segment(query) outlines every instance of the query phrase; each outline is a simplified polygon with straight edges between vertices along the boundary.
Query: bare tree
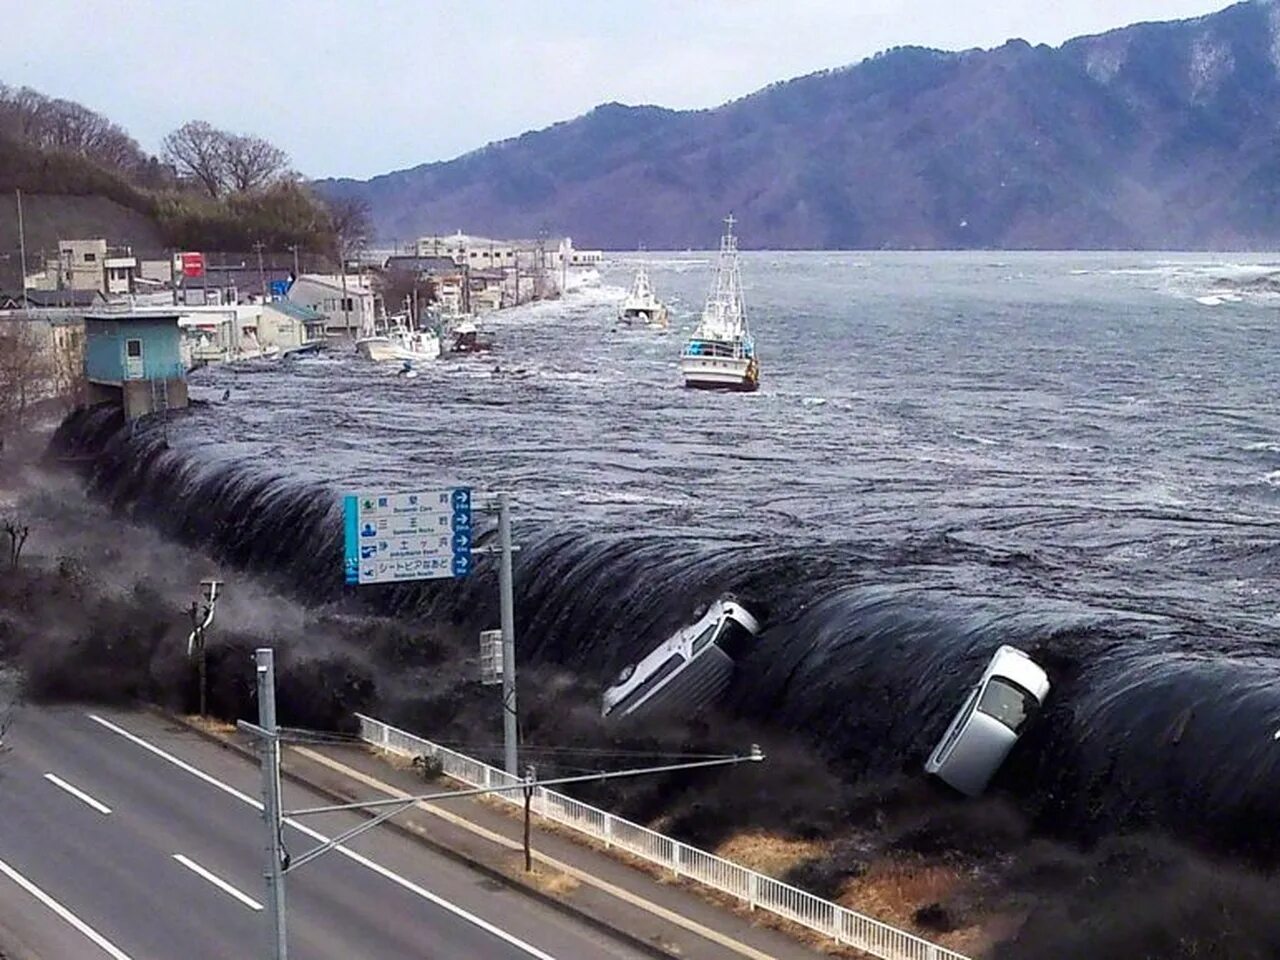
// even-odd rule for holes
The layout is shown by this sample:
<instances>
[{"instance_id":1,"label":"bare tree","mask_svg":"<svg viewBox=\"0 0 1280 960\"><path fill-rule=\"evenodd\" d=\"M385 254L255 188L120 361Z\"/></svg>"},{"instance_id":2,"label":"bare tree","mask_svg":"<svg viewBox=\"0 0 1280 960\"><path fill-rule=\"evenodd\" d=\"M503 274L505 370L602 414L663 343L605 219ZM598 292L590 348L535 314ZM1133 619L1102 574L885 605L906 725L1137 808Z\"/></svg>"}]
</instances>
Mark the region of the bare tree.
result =
<instances>
[{"instance_id":1,"label":"bare tree","mask_svg":"<svg viewBox=\"0 0 1280 960\"><path fill-rule=\"evenodd\" d=\"M325 200L335 253L341 265L349 256L367 238L371 228L369 209L367 202L357 197L338 197Z\"/></svg>"},{"instance_id":2,"label":"bare tree","mask_svg":"<svg viewBox=\"0 0 1280 960\"><path fill-rule=\"evenodd\" d=\"M224 192L228 181L226 144L228 135L203 121L190 121L166 136L162 144L163 157L174 166L180 175L192 178L199 182L212 198L219 198Z\"/></svg>"},{"instance_id":3,"label":"bare tree","mask_svg":"<svg viewBox=\"0 0 1280 960\"><path fill-rule=\"evenodd\" d=\"M0 524L0 531L9 537L9 548L8 552L10 567L16 569L19 563L21 553L29 536L30 527L13 517L6 517Z\"/></svg>"},{"instance_id":4,"label":"bare tree","mask_svg":"<svg viewBox=\"0 0 1280 960\"><path fill-rule=\"evenodd\" d=\"M0 320L0 428L6 427L21 429L25 426L26 416L32 404L49 396L53 390L55 373L49 348L34 331L29 321L14 320L5 322Z\"/></svg>"},{"instance_id":5,"label":"bare tree","mask_svg":"<svg viewBox=\"0 0 1280 960\"><path fill-rule=\"evenodd\" d=\"M25 87L16 90L0 85L0 132L41 148L79 154L106 166L129 172L145 164L147 158L138 145L124 130L103 116L72 101L51 98Z\"/></svg>"},{"instance_id":6,"label":"bare tree","mask_svg":"<svg viewBox=\"0 0 1280 960\"><path fill-rule=\"evenodd\" d=\"M264 139L249 135L226 135L224 146L225 182L231 190L248 191L267 185L286 176L290 165L290 159L285 152Z\"/></svg>"}]
</instances>

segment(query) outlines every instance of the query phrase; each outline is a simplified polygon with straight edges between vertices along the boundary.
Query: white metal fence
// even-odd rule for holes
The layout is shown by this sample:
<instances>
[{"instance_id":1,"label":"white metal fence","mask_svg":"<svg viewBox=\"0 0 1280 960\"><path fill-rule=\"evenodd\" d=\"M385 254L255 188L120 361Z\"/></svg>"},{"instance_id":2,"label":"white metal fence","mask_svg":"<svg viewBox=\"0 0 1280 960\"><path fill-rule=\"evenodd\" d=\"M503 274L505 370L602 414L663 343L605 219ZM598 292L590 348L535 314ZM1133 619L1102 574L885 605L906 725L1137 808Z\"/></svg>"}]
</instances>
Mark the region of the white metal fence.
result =
<instances>
[{"instance_id":1,"label":"white metal fence","mask_svg":"<svg viewBox=\"0 0 1280 960\"><path fill-rule=\"evenodd\" d=\"M531 805L536 814L616 848L738 899L751 908L765 910L845 944L886 960L969 960L958 953L754 871L545 788L536 788ZM358 713L361 739L384 750L407 757L429 757L440 763L443 774L474 787L499 787L520 784L521 780L486 764ZM524 803L521 791L494 795L518 805Z\"/></svg>"}]
</instances>

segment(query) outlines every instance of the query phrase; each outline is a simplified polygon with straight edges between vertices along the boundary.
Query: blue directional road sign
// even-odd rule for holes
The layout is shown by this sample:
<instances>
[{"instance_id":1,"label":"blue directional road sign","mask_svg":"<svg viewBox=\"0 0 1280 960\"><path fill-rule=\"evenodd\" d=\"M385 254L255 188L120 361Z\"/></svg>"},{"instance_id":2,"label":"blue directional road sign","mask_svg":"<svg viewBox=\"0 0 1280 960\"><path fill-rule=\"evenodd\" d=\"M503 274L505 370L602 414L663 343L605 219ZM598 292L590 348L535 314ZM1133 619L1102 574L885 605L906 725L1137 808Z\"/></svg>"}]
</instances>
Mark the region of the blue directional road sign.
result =
<instances>
[{"instance_id":1,"label":"blue directional road sign","mask_svg":"<svg viewBox=\"0 0 1280 960\"><path fill-rule=\"evenodd\" d=\"M465 576L471 572L472 516L470 487L460 487L419 493L364 493L347 495L344 499L345 539L344 561L345 579L348 584L386 583Z\"/></svg>"}]
</instances>

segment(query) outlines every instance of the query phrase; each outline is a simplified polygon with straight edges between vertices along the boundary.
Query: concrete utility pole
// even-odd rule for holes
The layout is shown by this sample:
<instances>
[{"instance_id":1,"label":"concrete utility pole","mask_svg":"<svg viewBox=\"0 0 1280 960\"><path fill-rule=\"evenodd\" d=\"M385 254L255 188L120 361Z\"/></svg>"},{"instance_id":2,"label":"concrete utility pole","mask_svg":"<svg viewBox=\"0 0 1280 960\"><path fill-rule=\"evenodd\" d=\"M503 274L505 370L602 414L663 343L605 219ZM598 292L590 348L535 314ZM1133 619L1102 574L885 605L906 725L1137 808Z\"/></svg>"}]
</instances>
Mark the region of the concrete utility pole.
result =
<instances>
[{"instance_id":1,"label":"concrete utility pole","mask_svg":"<svg viewBox=\"0 0 1280 960\"><path fill-rule=\"evenodd\" d=\"M25 233L21 193L20 188L15 190L17 209L18 228L20 243L21 271L21 286L23 297L23 309L27 308L26 294L28 287L26 269L27 258L25 242Z\"/></svg>"},{"instance_id":2,"label":"concrete utility pole","mask_svg":"<svg viewBox=\"0 0 1280 960\"><path fill-rule=\"evenodd\" d=\"M500 551L499 569L500 615L503 663L502 692L504 739L504 770L513 777L518 775L518 721L516 675L512 545L509 500L507 493L501 492L497 494Z\"/></svg>"},{"instance_id":3,"label":"concrete utility pole","mask_svg":"<svg viewBox=\"0 0 1280 960\"><path fill-rule=\"evenodd\" d=\"M252 245L257 253L258 267L261 291L261 294L264 304L267 300L267 284L266 286L263 258L263 253L264 245L262 241L257 241Z\"/></svg>"},{"instance_id":4,"label":"concrete utility pole","mask_svg":"<svg viewBox=\"0 0 1280 960\"><path fill-rule=\"evenodd\" d=\"M280 781L280 742L276 718L274 662L273 648L258 648L255 652L259 723L262 734L261 751L263 791L263 817L267 832L266 847L267 867L265 873L267 892L267 913L273 960L287 960L287 941L283 851L282 846L282 811Z\"/></svg>"},{"instance_id":5,"label":"concrete utility pole","mask_svg":"<svg viewBox=\"0 0 1280 960\"><path fill-rule=\"evenodd\" d=\"M206 603L202 618L196 602L192 602L189 612L193 628L188 640L188 657L196 656L199 688L199 714L202 718L207 715L207 677L206 632L213 620L219 588L222 582L215 579L206 579L201 584Z\"/></svg>"},{"instance_id":6,"label":"concrete utility pole","mask_svg":"<svg viewBox=\"0 0 1280 960\"><path fill-rule=\"evenodd\" d=\"M346 279L345 246L343 235L338 234L338 263L341 281L342 303L344 318L344 330L350 336L350 305L348 295Z\"/></svg>"}]
</instances>

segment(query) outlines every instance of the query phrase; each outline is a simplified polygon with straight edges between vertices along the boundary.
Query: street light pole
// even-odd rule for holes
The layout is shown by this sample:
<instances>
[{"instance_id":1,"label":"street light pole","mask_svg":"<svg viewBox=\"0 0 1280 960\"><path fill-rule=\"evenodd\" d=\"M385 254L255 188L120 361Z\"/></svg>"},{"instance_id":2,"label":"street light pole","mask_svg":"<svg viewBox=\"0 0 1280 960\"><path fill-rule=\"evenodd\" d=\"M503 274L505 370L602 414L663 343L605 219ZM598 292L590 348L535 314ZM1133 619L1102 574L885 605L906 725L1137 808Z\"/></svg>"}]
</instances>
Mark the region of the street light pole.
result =
<instances>
[{"instance_id":1,"label":"street light pole","mask_svg":"<svg viewBox=\"0 0 1280 960\"><path fill-rule=\"evenodd\" d=\"M269 931L273 960L287 960L287 941L283 851L280 779L280 743L276 717L274 663L273 648L258 648L255 652L259 723L264 735L261 744L261 758L263 789L263 817L267 833L266 847L267 865L265 876L267 891L267 915L271 925Z\"/></svg>"},{"instance_id":2,"label":"street light pole","mask_svg":"<svg viewBox=\"0 0 1280 960\"><path fill-rule=\"evenodd\" d=\"M518 776L518 723L516 675L512 548L509 499L504 491L497 494L500 548L499 575L500 603L500 624L502 636L502 698L504 741L504 769L511 776Z\"/></svg>"}]
</instances>

